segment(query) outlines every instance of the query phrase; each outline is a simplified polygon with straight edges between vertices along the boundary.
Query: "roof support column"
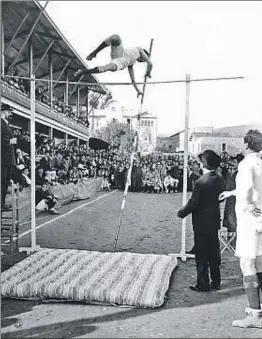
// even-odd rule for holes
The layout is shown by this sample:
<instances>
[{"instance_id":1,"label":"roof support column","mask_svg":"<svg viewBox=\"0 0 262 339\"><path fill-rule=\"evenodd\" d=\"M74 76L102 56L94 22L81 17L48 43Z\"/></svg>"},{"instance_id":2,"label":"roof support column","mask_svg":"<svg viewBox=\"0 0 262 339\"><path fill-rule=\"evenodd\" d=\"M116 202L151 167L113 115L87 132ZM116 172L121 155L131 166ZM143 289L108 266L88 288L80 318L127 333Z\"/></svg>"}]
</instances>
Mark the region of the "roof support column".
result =
<instances>
[{"instance_id":1,"label":"roof support column","mask_svg":"<svg viewBox=\"0 0 262 339\"><path fill-rule=\"evenodd\" d=\"M68 103L69 87L69 83L68 70L66 70L66 74L65 78L66 77L65 81L66 81L65 85L64 98L64 102L66 107L68 107L69 101Z\"/></svg>"},{"instance_id":2,"label":"roof support column","mask_svg":"<svg viewBox=\"0 0 262 339\"><path fill-rule=\"evenodd\" d=\"M2 20L1 29L1 74L4 75L5 67L5 63L4 59L5 61L4 52L4 23L2 19L1 22ZM2 8L1 10L1 15L2 13ZM2 7L2 3L0 6Z\"/></svg>"},{"instance_id":3,"label":"roof support column","mask_svg":"<svg viewBox=\"0 0 262 339\"><path fill-rule=\"evenodd\" d=\"M68 133L65 133L65 144L67 147L68 143Z\"/></svg>"},{"instance_id":4,"label":"roof support column","mask_svg":"<svg viewBox=\"0 0 262 339\"><path fill-rule=\"evenodd\" d=\"M32 36L29 40L28 49L28 76L31 77L31 76L34 72L33 65L33 49Z\"/></svg>"},{"instance_id":5,"label":"roof support column","mask_svg":"<svg viewBox=\"0 0 262 339\"><path fill-rule=\"evenodd\" d=\"M69 58L67 62L63 68L61 72L56 80L56 82L54 84L53 88L55 88L57 84L60 80L67 68L67 67L71 61L71 58Z\"/></svg>"},{"instance_id":6,"label":"roof support column","mask_svg":"<svg viewBox=\"0 0 262 339\"><path fill-rule=\"evenodd\" d=\"M48 62L49 78L50 82L48 82L48 89L50 100L50 106L52 110L53 108L53 65L52 61L53 61L52 55L52 51L50 51L48 55Z\"/></svg>"},{"instance_id":7,"label":"roof support column","mask_svg":"<svg viewBox=\"0 0 262 339\"><path fill-rule=\"evenodd\" d=\"M81 116L80 115L80 88L78 85L77 90L76 103L76 107L77 117Z\"/></svg>"},{"instance_id":8,"label":"roof support column","mask_svg":"<svg viewBox=\"0 0 262 339\"><path fill-rule=\"evenodd\" d=\"M77 88L78 88L79 84L84 76L85 75L82 75L75 86L74 87L70 95L69 96L68 100L70 100L71 97L74 93Z\"/></svg>"},{"instance_id":9,"label":"roof support column","mask_svg":"<svg viewBox=\"0 0 262 339\"><path fill-rule=\"evenodd\" d=\"M29 10L23 18L20 24L17 28L8 45L5 50L3 49L2 51L5 51L2 53L6 54L12 45L17 36L17 35L19 32L22 26L27 19L30 13L30 12Z\"/></svg>"},{"instance_id":10,"label":"roof support column","mask_svg":"<svg viewBox=\"0 0 262 339\"><path fill-rule=\"evenodd\" d=\"M15 65L19 58L25 46L27 45L28 41L32 35L33 32L36 26L44 11L49 1L46 1L45 5L42 8L39 14L30 31L28 35L23 44L18 52L18 53L14 59L11 65L11 68Z\"/></svg>"},{"instance_id":11,"label":"roof support column","mask_svg":"<svg viewBox=\"0 0 262 339\"><path fill-rule=\"evenodd\" d=\"M50 44L48 46L46 50L38 63L35 69L35 75L39 67L45 58L53 44L54 44L54 40L52 40Z\"/></svg>"},{"instance_id":12,"label":"roof support column","mask_svg":"<svg viewBox=\"0 0 262 339\"><path fill-rule=\"evenodd\" d=\"M53 139L53 127L49 127L48 131L49 133L49 137L52 141Z\"/></svg>"},{"instance_id":13,"label":"roof support column","mask_svg":"<svg viewBox=\"0 0 262 339\"><path fill-rule=\"evenodd\" d=\"M89 90L87 87L85 99L86 113L86 118L88 122L89 120L88 116L89 104Z\"/></svg>"}]
</instances>

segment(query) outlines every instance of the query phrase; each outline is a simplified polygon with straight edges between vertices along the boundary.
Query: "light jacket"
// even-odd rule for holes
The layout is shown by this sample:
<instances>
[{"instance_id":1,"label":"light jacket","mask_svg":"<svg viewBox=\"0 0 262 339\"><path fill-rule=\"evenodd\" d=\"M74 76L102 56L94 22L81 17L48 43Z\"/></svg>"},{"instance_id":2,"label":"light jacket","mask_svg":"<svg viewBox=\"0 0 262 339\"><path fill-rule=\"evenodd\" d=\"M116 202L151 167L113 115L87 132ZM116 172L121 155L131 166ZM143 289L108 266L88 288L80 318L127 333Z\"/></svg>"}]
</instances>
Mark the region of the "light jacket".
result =
<instances>
[{"instance_id":1,"label":"light jacket","mask_svg":"<svg viewBox=\"0 0 262 339\"><path fill-rule=\"evenodd\" d=\"M250 153L243 159L239 165L238 169L238 173L236 179L236 204L237 226L238 229L243 228L255 228L257 231L262 232L262 159L260 158L258 153ZM256 210L261 211L261 215L257 215Z\"/></svg>"}]
</instances>

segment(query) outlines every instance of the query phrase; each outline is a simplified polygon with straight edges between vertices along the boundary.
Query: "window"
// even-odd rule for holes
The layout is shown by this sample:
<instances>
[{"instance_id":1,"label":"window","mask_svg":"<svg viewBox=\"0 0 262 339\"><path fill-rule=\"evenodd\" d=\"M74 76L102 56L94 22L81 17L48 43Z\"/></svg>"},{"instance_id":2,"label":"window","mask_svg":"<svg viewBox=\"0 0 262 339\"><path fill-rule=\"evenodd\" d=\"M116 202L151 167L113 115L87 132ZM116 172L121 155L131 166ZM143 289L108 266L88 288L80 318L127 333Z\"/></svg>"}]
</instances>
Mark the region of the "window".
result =
<instances>
[{"instance_id":1,"label":"window","mask_svg":"<svg viewBox=\"0 0 262 339\"><path fill-rule=\"evenodd\" d=\"M147 120L145 120L145 126L147 126Z\"/></svg>"},{"instance_id":2,"label":"window","mask_svg":"<svg viewBox=\"0 0 262 339\"><path fill-rule=\"evenodd\" d=\"M143 126L144 125L144 121L142 119L141 121L141 126Z\"/></svg>"},{"instance_id":3,"label":"window","mask_svg":"<svg viewBox=\"0 0 262 339\"><path fill-rule=\"evenodd\" d=\"M222 151L226 151L226 143L222 143Z\"/></svg>"},{"instance_id":4,"label":"window","mask_svg":"<svg viewBox=\"0 0 262 339\"><path fill-rule=\"evenodd\" d=\"M153 121L151 121L151 126L153 126Z\"/></svg>"}]
</instances>

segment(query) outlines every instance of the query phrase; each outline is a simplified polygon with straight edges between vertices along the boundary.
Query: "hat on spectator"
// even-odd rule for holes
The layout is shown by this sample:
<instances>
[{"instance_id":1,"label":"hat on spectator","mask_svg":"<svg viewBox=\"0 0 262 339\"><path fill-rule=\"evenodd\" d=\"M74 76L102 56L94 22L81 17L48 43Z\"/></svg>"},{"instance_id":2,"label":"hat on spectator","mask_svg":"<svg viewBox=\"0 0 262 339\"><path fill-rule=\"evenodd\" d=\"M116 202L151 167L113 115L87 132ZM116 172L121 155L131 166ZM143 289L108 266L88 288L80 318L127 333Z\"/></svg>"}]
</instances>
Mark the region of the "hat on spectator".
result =
<instances>
[{"instance_id":1,"label":"hat on spectator","mask_svg":"<svg viewBox=\"0 0 262 339\"><path fill-rule=\"evenodd\" d=\"M235 156L231 157L231 160L237 160L238 164L239 163L244 159L244 155L242 154L238 154Z\"/></svg>"},{"instance_id":2,"label":"hat on spectator","mask_svg":"<svg viewBox=\"0 0 262 339\"><path fill-rule=\"evenodd\" d=\"M200 160L208 170L214 170L218 168L220 164L221 160L220 156L212 150L206 150L198 156Z\"/></svg>"},{"instance_id":3,"label":"hat on spectator","mask_svg":"<svg viewBox=\"0 0 262 339\"><path fill-rule=\"evenodd\" d=\"M13 109L10 105L3 103L1 103L1 109L2 113L4 111L13 111Z\"/></svg>"}]
</instances>

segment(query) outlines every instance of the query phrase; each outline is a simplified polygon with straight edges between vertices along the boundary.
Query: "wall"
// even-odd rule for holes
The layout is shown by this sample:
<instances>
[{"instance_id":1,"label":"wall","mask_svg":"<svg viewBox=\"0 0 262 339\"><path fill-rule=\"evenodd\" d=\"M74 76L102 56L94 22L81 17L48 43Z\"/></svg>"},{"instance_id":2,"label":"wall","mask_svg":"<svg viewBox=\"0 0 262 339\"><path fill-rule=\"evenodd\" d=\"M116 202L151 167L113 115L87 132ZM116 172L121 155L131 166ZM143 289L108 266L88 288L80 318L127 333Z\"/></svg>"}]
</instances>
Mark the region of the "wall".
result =
<instances>
[{"instance_id":1,"label":"wall","mask_svg":"<svg viewBox=\"0 0 262 339\"><path fill-rule=\"evenodd\" d=\"M223 150L222 145L223 144L227 145L225 150L230 154L234 154L238 153L243 149L244 145L243 138L237 137L214 137L210 136L208 137L204 137L196 138L191 142L189 142L189 147L191 154L197 154L207 149L211 149L220 154Z\"/></svg>"}]
</instances>

